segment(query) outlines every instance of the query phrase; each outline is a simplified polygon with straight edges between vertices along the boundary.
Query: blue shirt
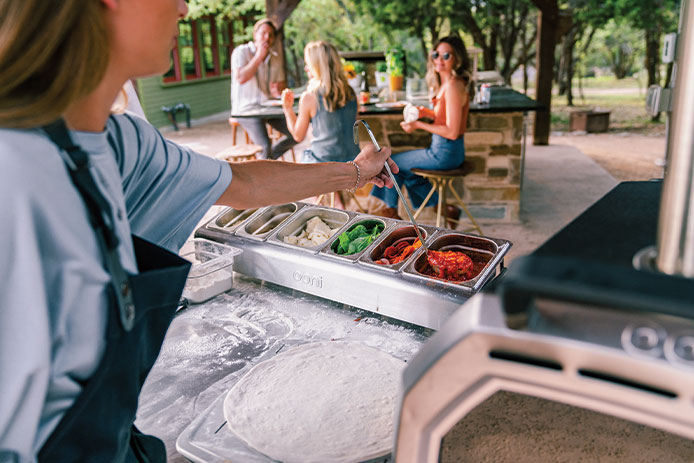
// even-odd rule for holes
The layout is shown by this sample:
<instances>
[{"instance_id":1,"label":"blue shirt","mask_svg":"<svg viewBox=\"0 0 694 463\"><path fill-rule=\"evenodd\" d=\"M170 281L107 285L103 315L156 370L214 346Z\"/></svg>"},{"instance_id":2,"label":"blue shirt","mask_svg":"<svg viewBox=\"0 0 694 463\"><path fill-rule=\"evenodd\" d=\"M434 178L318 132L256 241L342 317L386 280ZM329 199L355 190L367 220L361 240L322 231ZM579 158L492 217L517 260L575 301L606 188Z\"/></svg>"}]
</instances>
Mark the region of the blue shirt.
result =
<instances>
[{"instance_id":1,"label":"blue shirt","mask_svg":"<svg viewBox=\"0 0 694 463\"><path fill-rule=\"evenodd\" d=\"M80 383L88 379L96 370L104 350L107 307L106 286L109 280L83 201L72 183L58 148L39 130L0 129L0 289L0 458L3 462L13 454L21 461L33 461L41 447L81 391ZM177 252L208 209L221 195L231 180L231 170L227 164L199 154L164 139L159 132L144 120L126 115L109 118L105 132L100 133L72 132L72 138L90 155L90 169L97 185L111 206L120 242L119 252L124 268L131 273L137 272L130 232Z\"/></svg>"},{"instance_id":2,"label":"blue shirt","mask_svg":"<svg viewBox=\"0 0 694 463\"><path fill-rule=\"evenodd\" d=\"M345 105L332 111L328 111L323 94L316 94L318 106L315 116L311 119L312 133L312 138L310 149L305 151L303 163L336 161L345 162L353 160L359 154L359 147L354 143L353 128L357 114L357 106L356 99L347 101Z\"/></svg>"}]
</instances>

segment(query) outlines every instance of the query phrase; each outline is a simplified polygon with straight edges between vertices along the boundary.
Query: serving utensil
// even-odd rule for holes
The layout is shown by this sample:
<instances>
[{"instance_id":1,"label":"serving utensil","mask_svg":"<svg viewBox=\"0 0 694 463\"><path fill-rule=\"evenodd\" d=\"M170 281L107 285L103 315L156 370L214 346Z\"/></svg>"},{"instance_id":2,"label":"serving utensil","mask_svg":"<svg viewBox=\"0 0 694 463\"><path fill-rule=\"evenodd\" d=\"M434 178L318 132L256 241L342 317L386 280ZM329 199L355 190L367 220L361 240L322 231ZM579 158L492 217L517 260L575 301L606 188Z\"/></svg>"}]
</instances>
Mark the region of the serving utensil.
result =
<instances>
[{"instance_id":1,"label":"serving utensil","mask_svg":"<svg viewBox=\"0 0 694 463\"><path fill-rule=\"evenodd\" d=\"M404 197L394 176L387 161L384 166L393 183L395 189L404 206L410 220L414 227L416 233L426 253L428 254L429 250L421 233L420 229L408 204ZM363 124L363 125L370 137L372 142L380 153L381 148L367 122L358 118L353 125L354 142L358 147L359 143L359 130L358 132L359 123Z\"/></svg>"}]
</instances>

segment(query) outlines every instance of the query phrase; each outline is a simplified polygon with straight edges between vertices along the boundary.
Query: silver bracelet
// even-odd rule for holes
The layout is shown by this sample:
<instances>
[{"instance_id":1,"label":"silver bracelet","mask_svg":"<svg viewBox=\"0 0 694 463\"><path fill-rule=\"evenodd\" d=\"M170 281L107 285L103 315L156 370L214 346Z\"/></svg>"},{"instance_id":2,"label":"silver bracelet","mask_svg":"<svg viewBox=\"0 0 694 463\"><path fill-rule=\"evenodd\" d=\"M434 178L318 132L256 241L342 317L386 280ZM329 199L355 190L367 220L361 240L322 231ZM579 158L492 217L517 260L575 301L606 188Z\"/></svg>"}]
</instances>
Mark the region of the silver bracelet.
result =
<instances>
[{"instance_id":1,"label":"silver bracelet","mask_svg":"<svg viewBox=\"0 0 694 463\"><path fill-rule=\"evenodd\" d=\"M353 188L346 190L351 193L355 193L359 185L361 176L360 173L360 169L358 165L353 161L349 161L349 163L353 165L356 169L357 174L357 178L355 184Z\"/></svg>"}]
</instances>

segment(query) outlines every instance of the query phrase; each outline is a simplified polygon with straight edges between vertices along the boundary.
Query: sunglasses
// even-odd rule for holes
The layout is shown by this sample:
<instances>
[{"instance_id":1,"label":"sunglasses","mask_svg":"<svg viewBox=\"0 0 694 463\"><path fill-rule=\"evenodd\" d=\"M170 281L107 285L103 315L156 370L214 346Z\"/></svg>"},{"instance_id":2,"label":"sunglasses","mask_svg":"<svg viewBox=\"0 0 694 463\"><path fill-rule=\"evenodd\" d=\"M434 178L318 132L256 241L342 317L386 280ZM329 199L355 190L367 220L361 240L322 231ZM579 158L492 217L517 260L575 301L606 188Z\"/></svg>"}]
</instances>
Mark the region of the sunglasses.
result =
<instances>
[{"instance_id":1,"label":"sunglasses","mask_svg":"<svg viewBox=\"0 0 694 463\"><path fill-rule=\"evenodd\" d=\"M432 60L435 60L439 58L440 57L445 61L449 60L452 56L451 54L447 52L442 54L441 54L437 51L435 51L431 53L431 56Z\"/></svg>"}]
</instances>

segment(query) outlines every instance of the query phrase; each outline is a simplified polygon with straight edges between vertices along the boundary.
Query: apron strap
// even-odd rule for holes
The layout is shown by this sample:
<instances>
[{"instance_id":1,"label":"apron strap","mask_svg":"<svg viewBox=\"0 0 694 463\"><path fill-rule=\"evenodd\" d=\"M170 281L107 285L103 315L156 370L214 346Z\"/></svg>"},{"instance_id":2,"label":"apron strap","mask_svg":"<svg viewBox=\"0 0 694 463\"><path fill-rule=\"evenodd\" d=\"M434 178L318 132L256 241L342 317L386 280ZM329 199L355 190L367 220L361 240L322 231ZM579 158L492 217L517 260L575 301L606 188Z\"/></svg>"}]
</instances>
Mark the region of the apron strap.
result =
<instances>
[{"instance_id":1,"label":"apron strap","mask_svg":"<svg viewBox=\"0 0 694 463\"><path fill-rule=\"evenodd\" d=\"M136 315L129 278L123 267L118 254L119 239L115 231L115 226L110 205L100 192L89 170L89 155L78 145L74 143L62 118L41 128L58 147L65 151L71 162L65 162L72 181L80 194L87 208L90 221L96 233L97 241L105 259L107 270L111 276L119 309L121 324L126 332L132 329Z\"/></svg>"}]
</instances>

